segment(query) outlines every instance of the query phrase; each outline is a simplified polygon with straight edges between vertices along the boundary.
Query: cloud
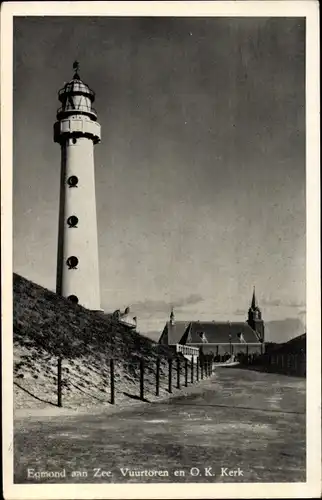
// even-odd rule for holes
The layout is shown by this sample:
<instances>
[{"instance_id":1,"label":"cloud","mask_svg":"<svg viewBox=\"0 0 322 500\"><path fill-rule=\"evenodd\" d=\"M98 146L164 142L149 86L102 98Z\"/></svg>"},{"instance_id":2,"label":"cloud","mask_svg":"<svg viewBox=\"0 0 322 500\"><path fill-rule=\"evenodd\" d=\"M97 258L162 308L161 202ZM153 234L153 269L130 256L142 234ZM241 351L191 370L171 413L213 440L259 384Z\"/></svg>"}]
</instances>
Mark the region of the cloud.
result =
<instances>
[{"instance_id":1,"label":"cloud","mask_svg":"<svg viewBox=\"0 0 322 500\"><path fill-rule=\"evenodd\" d=\"M132 304L131 309L135 310L142 311L142 313L169 313L172 306L173 308L179 309L184 307L184 306L197 304L203 301L203 297L197 294L191 294L191 295L169 302L161 300L152 300L148 299L144 301L140 301Z\"/></svg>"},{"instance_id":2,"label":"cloud","mask_svg":"<svg viewBox=\"0 0 322 500\"><path fill-rule=\"evenodd\" d=\"M247 311L246 311L243 309L236 309L234 312L234 314L239 316L240 315L245 316Z\"/></svg>"},{"instance_id":3,"label":"cloud","mask_svg":"<svg viewBox=\"0 0 322 500\"><path fill-rule=\"evenodd\" d=\"M174 301L171 305L174 307L178 308L183 307L187 305L191 305L199 303L203 301L203 297L201 295L197 294L192 294L187 297L180 300Z\"/></svg>"},{"instance_id":4,"label":"cloud","mask_svg":"<svg viewBox=\"0 0 322 500\"><path fill-rule=\"evenodd\" d=\"M298 308L302 308L306 306L305 302L289 301L281 299L271 299L273 300L266 299L262 299L261 302L262 305L267 306L279 307L280 306Z\"/></svg>"}]
</instances>

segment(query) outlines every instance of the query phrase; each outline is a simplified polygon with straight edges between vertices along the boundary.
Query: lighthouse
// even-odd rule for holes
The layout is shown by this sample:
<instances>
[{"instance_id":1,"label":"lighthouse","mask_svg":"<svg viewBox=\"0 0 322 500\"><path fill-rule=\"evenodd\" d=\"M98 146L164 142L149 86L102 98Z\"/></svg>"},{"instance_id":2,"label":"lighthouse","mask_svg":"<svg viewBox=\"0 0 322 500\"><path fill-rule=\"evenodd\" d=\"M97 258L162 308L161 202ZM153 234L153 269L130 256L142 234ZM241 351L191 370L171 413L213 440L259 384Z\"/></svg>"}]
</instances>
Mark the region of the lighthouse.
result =
<instances>
[{"instance_id":1,"label":"lighthouse","mask_svg":"<svg viewBox=\"0 0 322 500\"><path fill-rule=\"evenodd\" d=\"M101 129L97 119L97 114L92 105L95 99L95 94L79 77L79 65L76 61L73 66L75 76L57 93L61 105L57 111L57 120L54 126L54 141L60 145L61 151L61 165L60 188L58 242L57 263L56 293L67 298L74 303L78 303L89 310L100 310L99 268L94 164L94 145L100 142L101 134Z\"/></svg>"}]
</instances>

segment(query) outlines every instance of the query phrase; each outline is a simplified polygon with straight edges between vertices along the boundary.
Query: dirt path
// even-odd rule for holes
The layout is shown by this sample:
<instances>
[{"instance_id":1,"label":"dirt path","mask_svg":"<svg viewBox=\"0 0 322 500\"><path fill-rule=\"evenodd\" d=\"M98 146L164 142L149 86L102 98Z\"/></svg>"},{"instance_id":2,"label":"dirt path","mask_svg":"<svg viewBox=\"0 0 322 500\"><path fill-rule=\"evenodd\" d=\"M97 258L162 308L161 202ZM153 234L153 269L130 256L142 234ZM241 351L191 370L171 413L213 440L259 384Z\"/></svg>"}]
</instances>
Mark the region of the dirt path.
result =
<instances>
[{"instance_id":1,"label":"dirt path","mask_svg":"<svg viewBox=\"0 0 322 500\"><path fill-rule=\"evenodd\" d=\"M93 414L88 413L59 416L31 416L17 419L15 425L15 482L39 483L36 473L43 471L60 473L63 477L42 478L41 482L194 482L198 481L227 482L235 481L250 482L266 482L305 481L305 380L281 375L223 368L218 370L216 378L207 380L193 387L183 395L159 402L143 403L109 414L103 411ZM129 474L139 470L140 476ZM80 477L74 477L77 470Z\"/></svg>"}]
</instances>

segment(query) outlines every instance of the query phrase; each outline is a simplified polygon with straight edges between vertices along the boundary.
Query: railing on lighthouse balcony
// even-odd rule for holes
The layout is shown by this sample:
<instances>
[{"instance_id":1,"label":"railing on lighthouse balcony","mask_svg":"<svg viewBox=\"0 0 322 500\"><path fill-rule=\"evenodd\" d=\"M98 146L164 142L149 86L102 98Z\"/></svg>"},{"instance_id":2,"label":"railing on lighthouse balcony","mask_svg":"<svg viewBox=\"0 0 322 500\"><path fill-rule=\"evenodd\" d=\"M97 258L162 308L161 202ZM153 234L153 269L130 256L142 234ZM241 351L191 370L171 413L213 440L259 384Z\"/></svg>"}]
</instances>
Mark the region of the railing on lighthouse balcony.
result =
<instances>
[{"instance_id":1,"label":"railing on lighthouse balcony","mask_svg":"<svg viewBox=\"0 0 322 500\"><path fill-rule=\"evenodd\" d=\"M57 111L57 118L58 120L67 116L67 115L82 114L89 116L92 120L96 121L97 119L97 113L96 109L91 106L89 106L85 104L76 104L73 106L69 105L61 106Z\"/></svg>"}]
</instances>

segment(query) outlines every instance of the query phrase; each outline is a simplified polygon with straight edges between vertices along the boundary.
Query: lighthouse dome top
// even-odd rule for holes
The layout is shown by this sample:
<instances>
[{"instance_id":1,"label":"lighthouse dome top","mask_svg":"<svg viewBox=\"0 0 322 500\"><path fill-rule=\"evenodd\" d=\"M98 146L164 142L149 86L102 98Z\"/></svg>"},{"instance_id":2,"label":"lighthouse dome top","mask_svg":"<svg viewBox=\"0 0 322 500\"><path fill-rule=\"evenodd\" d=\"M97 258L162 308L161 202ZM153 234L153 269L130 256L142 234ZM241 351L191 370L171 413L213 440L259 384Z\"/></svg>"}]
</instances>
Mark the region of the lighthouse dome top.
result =
<instances>
[{"instance_id":1,"label":"lighthouse dome top","mask_svg":"<svg viewBox=\"0 0 322 500\"><path fill-rule=\"evenodd\" d=\"M79 64L76 60L73 65L74 73L73 79L66 83L62 89L58 93L59 101L64 102L69 96L80 95L85 96L91 100L92 103L95 99L95 93L91 90L87 84L82 81L79 75Z\"/></svg>"},{"instance_id":2,"label":"lighthouse dome top","mask_svg":"<svg viewBox=\"0 0 322 500\"><path fill-rule=\"evenodd\" d=\"M57 119L67 118L65 117L74 113L86 115L96 122L97 114L95 110L92 106L92 104L95 99L95 93L91 90L87 84L82 81L79 75L79 64L76 60L73 65L74 71L74 75L72 79L64 85L64 86L58 93L58 97L62 105L57 112Z\"/></svg>"},{"instance_id":3,"label":"lighthouse dome top","mask_svg":"<svg viewBox=\"0 0 322 500\"><path fill-rule=\"evenodd\" d=\"M95 93L89 88L87 84L85 84L82 80L73 78L70 82L66 83L64 87L60 90L58 94L59 95L59 99L62 103L64 101L67 95L83 95L90 98L92 102L94 101L95 97Z\"/></svg>"}]
</instances>

